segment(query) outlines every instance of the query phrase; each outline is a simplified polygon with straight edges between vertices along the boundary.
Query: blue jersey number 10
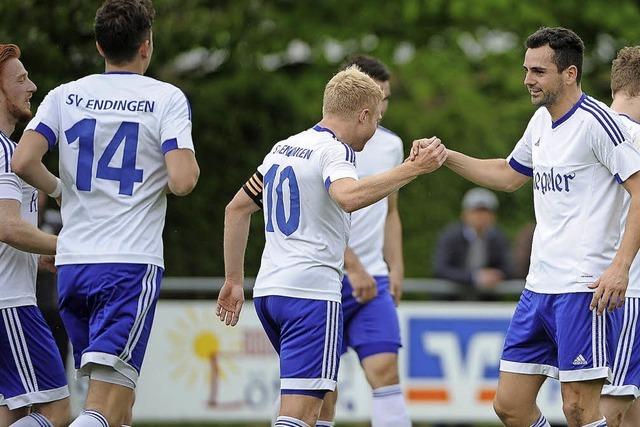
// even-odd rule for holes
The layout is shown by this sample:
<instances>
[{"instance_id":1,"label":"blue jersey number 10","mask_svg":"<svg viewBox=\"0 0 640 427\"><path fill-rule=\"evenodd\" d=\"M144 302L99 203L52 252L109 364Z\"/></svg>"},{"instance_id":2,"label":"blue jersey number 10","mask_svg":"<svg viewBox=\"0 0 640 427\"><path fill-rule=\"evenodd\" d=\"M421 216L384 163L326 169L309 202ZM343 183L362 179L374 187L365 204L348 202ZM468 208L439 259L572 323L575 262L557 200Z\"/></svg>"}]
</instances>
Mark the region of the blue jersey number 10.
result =
<instances>
[{"instance_id":1,"label":"blue jersey number 10","mask_svg":"<svg viewBox=\"0 0 640 427\"><path fill-rule=\"evenodd\" d=\"M143 170L135 168L137 152L139 124L132 122L122 122L98 161L96 174L97 178L119 181L119 194L132 196L134 183L143 181ZM91 183L93 174L94 146L96 119L84 119L77 122L64 133L69 144L79 141L79 147L76 180L76 187L81 191L91 191ZM124 140L124 147L122 163L120 168L109 166L117 150Z\"/></svg>"},{"instance_id":2,"label":"blue jersey number 10","mask_svg":"<svg viewBox=\"0 0 640 427\"><path fill-rule=\"evenodd\" d=\"M291 166L287 166L280 172L279 181L275 189L275 216L278 229L288 237L298 229L300 221L300 207L299 188L295 173ZM272 196L277 172L280 165L274 164L264 176L264 199L266 203L267 215L266 232L274 232L273 217L273 198ZM288 182L289 196L289 212L288 219L285 211L283 188L286 180Z\"/></svg>"}]
</instances>

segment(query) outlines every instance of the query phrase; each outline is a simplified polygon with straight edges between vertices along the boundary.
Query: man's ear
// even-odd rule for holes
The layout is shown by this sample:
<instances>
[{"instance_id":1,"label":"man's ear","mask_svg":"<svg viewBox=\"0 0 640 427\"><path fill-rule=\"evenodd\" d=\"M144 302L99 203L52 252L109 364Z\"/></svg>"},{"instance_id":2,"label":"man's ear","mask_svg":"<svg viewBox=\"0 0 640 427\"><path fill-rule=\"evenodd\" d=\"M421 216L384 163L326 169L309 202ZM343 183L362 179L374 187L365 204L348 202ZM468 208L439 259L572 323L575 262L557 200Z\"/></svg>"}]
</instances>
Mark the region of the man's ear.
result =
<instances>
[{"instance_id":1,"label":"man's ear","mask_svg":"<svg viewBox=\"0 0 640 427\"><path fill-rule=\"evenodd\" d=\"M359 123L365 123L367 120L369 114L371 114L370 110L366 108L359 113L358 119Z\"/></svg>"}]
</instances>

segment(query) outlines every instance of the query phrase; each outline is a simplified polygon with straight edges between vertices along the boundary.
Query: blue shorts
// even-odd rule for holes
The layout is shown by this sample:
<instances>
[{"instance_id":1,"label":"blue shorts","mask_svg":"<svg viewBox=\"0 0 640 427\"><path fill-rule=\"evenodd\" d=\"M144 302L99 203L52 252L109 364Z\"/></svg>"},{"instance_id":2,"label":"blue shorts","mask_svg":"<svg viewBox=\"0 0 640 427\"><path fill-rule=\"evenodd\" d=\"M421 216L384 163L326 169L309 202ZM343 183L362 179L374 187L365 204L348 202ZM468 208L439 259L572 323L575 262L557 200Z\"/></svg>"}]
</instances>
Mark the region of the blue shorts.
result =
<instances>
[{"instance_id":1,"label":"blue shorts","mask_svg":"<svg viewBox=\"0 0 640 427\"><path fill-rule=\"evenodd\" d=\"M11 410L35 404L50 402L69 397L69 392L64 367L51 332L46 323L39 309L34 305L0 309L0 405L5 405Z\"/></svg>"},{"instance_id":2,"label":"blue shorts","mask_svg":"<svg viewBox=\"0 0 640 427\"><path fill-rule=\"evenodd\" d=\"M562 382L584 381L602 378L610 379L609 358L606 336L607 315L599 316L588 308L594 294L589 292L558 294L540 294L525 289L522 293L506 335L500 366L500 371L516 373L544 375L558 379Z\"/></svg>"},{"instance_id":3,"label":"blue shorts","mask_svg":"<svg viewBox=\"0 0 640 427\"><path fill-rule=\"evenodd\" d=\"M640 324L640 298L626 297L624 308L615 310L609 315L610 323L608 338L613 358L613 381L603 387L602 394L616 396L632 396L636 398L640 397L640 336L639 332Z\"/></svg>"},{"instance_id":4,"label":"blue shorts","mask_svg":"<svg viewBox=\"0 0 640 427\"><path fill-rule=\"evenodd\" d=\"M342 304L344 319L344 336L341 354L345 354L350 346L355 350L360 360L372 355L383 353L397 353L401 345L400 330L397 312L393 298L389 292L389 276L375 276L378 288L378 294L374 299L363 304L356 301L352 294L353 290L347 276L342 280Z\"/></svg>"},{"instance_id":5,"label":"blue shorts","mask_svg":"<svg viewBox=\"0 0 640 427\"><path fill-rule=\"evenodd\" d=\"M110 366L136 384L139 375L151 329L156 305L159 295L163 269L155 265L137 264L111 263L109 264L91 264L63 265L58 267L58 285L60 314L72 344L75 366L81 375L90 375L91 365L96 364Z\"/></svg>"},{"instance_id":6,"label":"blue shorts","mask_svg":"<svg viewBox=\"0 0 640 427\"><path fill-rule=\"evenodd\" d=\"M280 358L281 394L301 394L322 398L326 392L335 390L339 365L339 350L342 339L342 310L338 302L277 296L267 296L254 298L254 305L258 316L271 342Z\"/></svg>"}]
</instances>

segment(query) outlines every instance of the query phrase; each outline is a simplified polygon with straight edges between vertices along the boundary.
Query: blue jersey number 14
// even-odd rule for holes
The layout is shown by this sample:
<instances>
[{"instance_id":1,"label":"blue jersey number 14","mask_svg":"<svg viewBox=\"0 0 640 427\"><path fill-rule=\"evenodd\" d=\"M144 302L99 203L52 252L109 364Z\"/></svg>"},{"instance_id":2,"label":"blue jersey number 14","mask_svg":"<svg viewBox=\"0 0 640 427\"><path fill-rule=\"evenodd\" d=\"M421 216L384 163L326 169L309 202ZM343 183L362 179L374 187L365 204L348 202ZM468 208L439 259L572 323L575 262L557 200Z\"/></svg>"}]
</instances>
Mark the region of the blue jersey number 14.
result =
<instances>
[{"instance_id":1,"label":"blue jersey number 14","mask_svg":"<svg viewBox=\"0 0 640 427\"><path fill-rule=\"evenodd\" d=\"M96 174L97 178L119 181L119 194L132 196L134 183L143 181L143 170L135 168L137 152L139 124L132 122L122 122L98 161ZM79 147L76 180L76 187L81 191L91 191L91 183L93 174L94 146L96 119L83 119L74 124L71 128L64 132L69 145L79 140ZM124 149L121 168L113 167L109 165L117 150L124 141Z\"/></svg>"}]
</instances>

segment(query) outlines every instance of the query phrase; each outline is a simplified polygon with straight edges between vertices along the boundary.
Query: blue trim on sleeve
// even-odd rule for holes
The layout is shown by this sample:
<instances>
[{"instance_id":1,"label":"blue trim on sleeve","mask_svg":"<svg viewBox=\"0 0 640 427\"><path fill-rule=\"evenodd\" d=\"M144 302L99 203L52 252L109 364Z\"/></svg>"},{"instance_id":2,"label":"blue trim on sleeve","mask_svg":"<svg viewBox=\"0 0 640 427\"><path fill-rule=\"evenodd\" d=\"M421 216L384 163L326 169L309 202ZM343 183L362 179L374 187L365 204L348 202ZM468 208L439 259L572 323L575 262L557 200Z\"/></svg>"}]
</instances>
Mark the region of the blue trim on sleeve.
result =
<instances>
[{"instance_id":1,"label":"blue trim on sleeve","mask_svg":"<svg viewBox=\"0 0 640 427\"><path fill-rule=\"evenodd\" d=\"M622 184L624 182L621 178L617 172L614 176L616 180L619 183L617 184Z\"/></svg>"},{"instance_id":2,"label":"blue trim on sleeve","mask_svg":"<svg viewBox=\"0 0 640 427\"><path fill-rule=\"evenodd\" d=\"M602 116L602 113L600 113L588 106L584 105L580 107L580 108L589 113L595 118L605 131L615 146L616 146L623 141L619 139L618 140L617 135L612 134L612 129L598 116Z\"/></svg>"},{"instance_id":3,"label":"blue trim on sleeve","mask_svg":"<svg viewBox=\"0 0 640 427\"><path fill-rule=\"evenodd\" d=\"M621 131L612 115L603 108L590 97L585 98L585 104L600 112L601 115L608 124L613 131L615 135L619 138L620 142L624 141L624 135L622 131Z\"/></svg>"},{"instance_id":4,"label":"blue trim on sleeve","mask_svg":"<svg viewBox=\"0 0 640 427\"><path fill-rule=\"evenodd\" d=\"M509 165L516 171L520 173L529 177L533 177L533 169L523 165L518 162L513 158L511 158L509 162Z\"/></svg>"},{"instance_id":5,"label":"blue trim on sleeve","mask_svg":"<svg viewBox=\"0 0 640 427\"><path fill-rule=\"evenodd\" d=\"M554 129L561 124L570 118L580 106L585 99L587 95L583 93L577 103L566 113L559 119L555 122L552 122L552 128Z\"/></svg>"},{"instance_id":6,"label":"blue trim on sleeve","mask_svg":"<svg viewBox=\"0 0 640 427\"><path fill-rule=\"evenodd\" d=\"M47 140L48 144L49 150L52 150L57 144L57 138L55 134L52 129L42 122L40 122L34 130L39 133Z\"/></svg>"},{"instance_id":7,"label":"blue trim on sleeve","mask_svg":"<svg viewBox=\"0 0 640 427\"><path fill-rule=\"evenodd\" d=\"M324 183L324 184L326 191L329 191L329 188L332 182L331 183L330 177L327 177Z\"/></svg>"},{"instance_id":8,"label":"blue trim on sleeve","mask_svg":"<svg viewBox=\"0 0 640 427\"><path fill-rule=\"evenodd\" d=\"M162 143L162 150L163 154L169 153L168 152L179 148L178 145L176 137L171 139L167 140Z\"/></svg>"}]
</instances>

